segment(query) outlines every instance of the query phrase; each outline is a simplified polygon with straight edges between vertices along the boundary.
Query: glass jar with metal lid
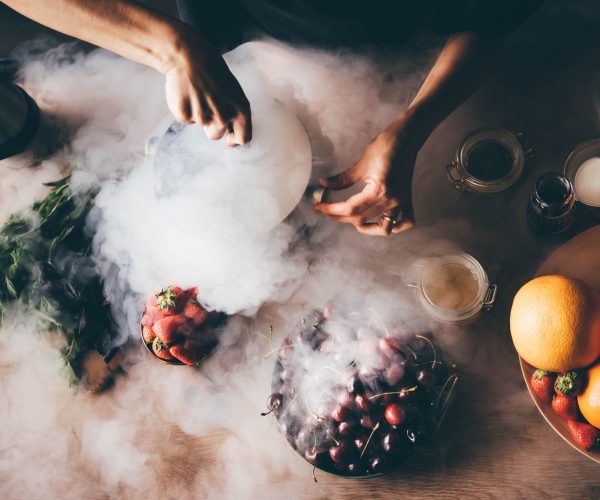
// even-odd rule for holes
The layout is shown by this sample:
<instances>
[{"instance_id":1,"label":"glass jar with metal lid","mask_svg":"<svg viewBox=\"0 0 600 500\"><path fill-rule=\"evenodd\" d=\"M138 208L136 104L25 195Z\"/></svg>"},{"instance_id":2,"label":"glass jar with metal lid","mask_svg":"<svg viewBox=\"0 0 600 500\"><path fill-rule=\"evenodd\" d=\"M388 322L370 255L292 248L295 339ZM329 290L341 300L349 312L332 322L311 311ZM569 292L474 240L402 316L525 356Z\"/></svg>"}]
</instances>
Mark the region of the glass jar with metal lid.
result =
<instances>
[{"instance_id":1,"label":"glass jar with metal lid","mask_svg":"<svg viewBox=\"0 0 600 500\"><path fill-rule=\"evenodd\" d=\"M458 149L454 161L447 165L448 178L453 182L457 190L491 194L500 192L512 186L522 175L526 161L533 156L533 150L524 148L523 144L525 137L523 133L514 134L505 129L489 127L475 130L465 137Z\"/></svg>"},{"instance_id":2,"label":"glass jar with metal lid","mask_svg":"<svg viewBox=\"0 0 600 500\"><path fill-rule=\"evenodd\" d=\"M426 258L415 266L418 270L418 275L415 282L410 285L416 290L417 298L426 312L436 320L445 323L462 324L467 323L474 319L483 311L488 311L492 309L495 303L497 292L497 286L490 283L486 272L480 263L471 255L464 253L455 253Z\"/></svg>"}]
</instances>

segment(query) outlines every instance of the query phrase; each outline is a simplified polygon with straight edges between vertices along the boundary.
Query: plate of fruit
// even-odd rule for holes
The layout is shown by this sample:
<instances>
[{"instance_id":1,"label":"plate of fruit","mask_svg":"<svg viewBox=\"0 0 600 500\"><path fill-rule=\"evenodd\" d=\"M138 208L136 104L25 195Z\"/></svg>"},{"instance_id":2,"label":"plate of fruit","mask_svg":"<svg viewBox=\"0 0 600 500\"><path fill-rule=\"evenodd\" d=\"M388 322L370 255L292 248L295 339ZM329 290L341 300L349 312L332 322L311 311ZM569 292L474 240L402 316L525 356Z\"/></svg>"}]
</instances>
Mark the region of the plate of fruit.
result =
<instances>
[{"instance_id":1,"label":"plate of fruit","mask_svg":"<svg viewBox=\"0 0 600 500\"><path fill-rule=\"evenodd\" d=\"M225 323L225 315L221 313L207 310L198 302L196 287L185 290L177 286L169 286L151 294L146 303L144 312L141 319L141 330L142 340L148 351L156 358L168 364L196 366L213 353L218 344L219 328Z\"/></svg>"},{"instance_id":2,"label":"plate of fruit","mask_svg":"<svg viewBox=\"0 0 600 500\"><path fill-rule=\"evenodd\" d=\"M416 335L407 333L403 326L383 325L377 315L371 315L373 321L364 323L357 318L369 315L359 315L334 318L327 308L322 312L313 312L302 320L276 351L277 357L273 373L271 394L268 399L265 415L274 414L279 431L300 457L316 469L343 477L373 477L389 471L408 459L429 442L438 429L451 403L458 377L454 366L448 362L431 334Z\"/></svg>"},{"instance_id":3,"label":"plate of fruit","mask_svg":"<svg viewBox=\"0 0 600 500\"><path fill-rule=\"evenodd\" d=\"M515 296L511 310L510 325L512 339L519 356L522 373L530 394L540 412L549 425L567 442L589 458L600 463L600 294L596 287L600 273L596 245L592 245L586 250L585 241L590 241L589 235L596 237L600 233L587 231L561 248L541 267L537 277L524 285ZM575 253L579 259L571 259Z\"/></svg>"}]
</instances>

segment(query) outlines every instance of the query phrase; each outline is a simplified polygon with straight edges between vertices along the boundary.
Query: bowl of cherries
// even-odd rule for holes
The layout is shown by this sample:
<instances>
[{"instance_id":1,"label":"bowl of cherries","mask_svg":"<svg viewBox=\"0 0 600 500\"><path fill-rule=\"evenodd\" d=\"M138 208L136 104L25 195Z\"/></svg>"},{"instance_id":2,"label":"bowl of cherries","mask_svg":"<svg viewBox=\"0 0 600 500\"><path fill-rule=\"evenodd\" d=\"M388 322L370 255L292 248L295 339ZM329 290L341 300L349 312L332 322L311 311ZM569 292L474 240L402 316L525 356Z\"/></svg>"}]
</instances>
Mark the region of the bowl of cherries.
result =
<instances>
[{"instance_id":1,"label":"bowl of cherries","mask_svg":"<svg viewBox=\"0 0 600 500\"><path fill-rule=\"evenodd\" d=\"M451 401L458 378L454 366L447 361L442 350L435 342L432 334L407 334L405 326L386 327L380 321L357 325L350 321L334 319L326 308L324 313L314 312L302 320L292 333L288 335L278 350L272 381L272 392L267 401L268 411L262 415L274 414L280 432L296 452L315 469L346 477L373 477L386 472L407 460L429 441L439 428Z\"/></svg>"},{"instance_id":2,"label":"bowl of cherries","mask_svg":"<svg viewBox=\"0 0 600 500\"><path fill-rule=\"evenodd\" d=\"M146 303L145 309L141 319L141 333L144 344L149 352L158 359L168 364L177 365L197 365L212 354L218 344L219 328L225 321L225 314L207 310L197 301L197 288L192 288L185 290L178 286L173 285L151 294Z\"/></svg>"}]
</instances>

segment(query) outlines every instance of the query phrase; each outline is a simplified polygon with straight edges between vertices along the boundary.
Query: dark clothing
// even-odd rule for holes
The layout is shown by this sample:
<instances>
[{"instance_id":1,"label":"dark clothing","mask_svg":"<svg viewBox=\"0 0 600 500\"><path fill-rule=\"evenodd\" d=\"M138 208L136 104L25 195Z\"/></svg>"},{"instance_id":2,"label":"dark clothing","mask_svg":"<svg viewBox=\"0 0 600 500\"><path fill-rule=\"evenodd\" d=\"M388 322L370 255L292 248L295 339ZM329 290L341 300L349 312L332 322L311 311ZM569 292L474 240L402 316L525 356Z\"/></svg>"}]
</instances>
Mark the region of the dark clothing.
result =
<instances>
[{"instance_id":1,"label":"dark clothing","mask_svg":"<svg viewBox=\"0 0 600 500\"><path fill-rule=\"evenodd\" d=\"M202 32L210 40L222 49L229 49L263 33L281 40L318 46L355 46L363 44L399 44L409 39L421 30L429 30L445 35L468 31L477 32L487 37L495 38L500 37L516 29L541 6L544 0L371 0L367 2L355 0L178 0L178 6L183 20Z\"/></svg>"}]
</instances>

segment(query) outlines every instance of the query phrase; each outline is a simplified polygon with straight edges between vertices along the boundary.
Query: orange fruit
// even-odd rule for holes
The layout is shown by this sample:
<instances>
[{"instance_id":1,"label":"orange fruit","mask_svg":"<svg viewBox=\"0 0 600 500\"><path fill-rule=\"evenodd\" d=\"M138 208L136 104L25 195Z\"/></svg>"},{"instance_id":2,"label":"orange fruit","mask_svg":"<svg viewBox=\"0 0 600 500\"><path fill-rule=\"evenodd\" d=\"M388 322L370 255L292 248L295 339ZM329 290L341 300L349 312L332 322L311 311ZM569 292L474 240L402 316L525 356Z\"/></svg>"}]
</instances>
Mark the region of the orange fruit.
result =
<instances>
[{"instance_id":1,"label":"orange fruit","mask_svg":"<svg viewBox=\"0 0 600 500\"><path fill-rule=\"evenodd\" d=\"M600 363L587 370L586 376L587 380L583 390L578 397L578 402L581 413L588 422L595 427L600 428Z\"/></svg>"},{"instance_id":2,"label":"orange fruit","mask_svg":"<svg viewBox=\"0 0 600 500\"><path fill-rule=\"evenodd\" d=\"M561 275L549 275L536 278L528 282L519 290L514 299L510 317L510 327L513 343L520 356L529 364L539 369L554 372L560 372L582 368L591 364L600 356L600 295L581 281Z\"/></svg>"}]
</instances>

